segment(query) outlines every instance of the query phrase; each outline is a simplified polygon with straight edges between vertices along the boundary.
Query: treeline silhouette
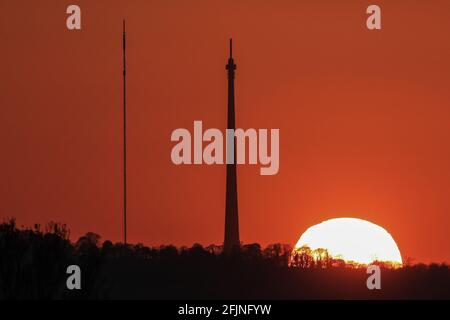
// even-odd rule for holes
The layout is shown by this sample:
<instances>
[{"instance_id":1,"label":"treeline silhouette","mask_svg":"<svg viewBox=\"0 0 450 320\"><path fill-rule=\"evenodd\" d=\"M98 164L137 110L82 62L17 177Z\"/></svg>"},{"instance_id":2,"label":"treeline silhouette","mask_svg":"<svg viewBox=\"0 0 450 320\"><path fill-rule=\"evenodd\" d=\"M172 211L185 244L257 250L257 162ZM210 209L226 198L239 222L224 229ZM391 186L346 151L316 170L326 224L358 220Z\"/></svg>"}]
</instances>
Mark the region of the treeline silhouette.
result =
<instances>
[{"instance_id":1,"label":"treeline silhouette","mask_svg":"<svg viewBox=\"0 0 450 320\"><path fill-rule=\"evenodd\" d=\"M0 225L0 299L109 299L126 298L169 299L450 299L450 267L444 264L408 264L402 268L380 262L382 290L368 290L366 284L369 275L362 266L331 257L325 249L310 250L307 246L293 251L291 245L273 244L263 248L258 244L245 244L230 255L223 254L221 246L212 245L205 247L199 244L178 248L172 245L148 247L141 244L129 245L107 241L102 242L99 235L89 232L74 242L69 241L70 232L66 225L52 222L43 228L39 225L18 228L14 219L9 219ZM67 266L76 264L81 268L81 290L67 290Z\"/></svg>"}]
</instances>

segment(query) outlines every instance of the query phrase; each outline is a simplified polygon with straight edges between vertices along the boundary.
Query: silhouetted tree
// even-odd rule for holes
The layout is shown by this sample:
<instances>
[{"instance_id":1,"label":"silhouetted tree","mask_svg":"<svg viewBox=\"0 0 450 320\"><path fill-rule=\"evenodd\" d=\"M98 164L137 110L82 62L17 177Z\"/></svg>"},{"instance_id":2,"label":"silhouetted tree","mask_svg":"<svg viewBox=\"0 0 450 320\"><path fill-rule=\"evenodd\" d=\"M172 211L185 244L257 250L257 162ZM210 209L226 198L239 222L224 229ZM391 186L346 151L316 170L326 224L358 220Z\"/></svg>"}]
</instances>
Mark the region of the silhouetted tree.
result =
<instances>
[{"instance_id":1,"label":"silhouetted tree","mask_svg":"<svg viewBox=\"0 0 450 320\"><path fill-rule=\"evenodd\" d=\"M321 248L312 250L308 247L295 248L282 244L272 244L263 249L256 243L240 245L232 254L223 254L222 246L212 245L205 247L197 243L190 247L177 247L170 245L150 248L140 243L134 245L105 241L101 244L101 236L90 231L73 243L69 239L69 230L66 225L52 222L46 225L42 230L40 224L29 228L18 228L14 219L7 219L0 227L0 299L66 298L71 299L113 297L125 297L129 294L154 298L299 298L317 297L332 298L374 298L365 287L366 274L362 268L366 266L330 256L327 250ZM400 269L390 263L374 261L383 269L383 281L387 281L380 298L450 298L450 270L448 264L426 264L408 265ZM68 291L65 285L67 265L78 264L82 271L82 290Z\"/></svg>"},{"instance_id":2,"label":"silhouetted tree","mask_svg":"<svg viewBox=\"0 0 450 320\"><path fill-rule=\"evenodd\" d=\"M289 260L292 250L292 249L289 245L283 244L270 244L264 251L263 253L266 260L277 266L286 266L289 264Z\"/></svg>"}]
</instances>

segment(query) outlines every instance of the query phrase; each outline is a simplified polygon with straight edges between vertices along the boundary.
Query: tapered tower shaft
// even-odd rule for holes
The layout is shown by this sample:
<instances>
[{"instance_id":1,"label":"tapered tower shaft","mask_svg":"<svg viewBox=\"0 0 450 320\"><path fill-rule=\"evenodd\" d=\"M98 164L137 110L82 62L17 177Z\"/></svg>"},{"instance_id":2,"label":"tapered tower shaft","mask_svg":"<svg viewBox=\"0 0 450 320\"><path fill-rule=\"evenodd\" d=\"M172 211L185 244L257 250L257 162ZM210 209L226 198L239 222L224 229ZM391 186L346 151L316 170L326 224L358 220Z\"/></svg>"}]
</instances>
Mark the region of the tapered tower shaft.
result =
<instances>
[{"instance_id":1,"label":"tapered tower shaft","mask_svg":"<svg viewBox=\"0 0 450 320\"><path fill-rule=\"evenodd\" d=\"M236 156L234 151L233 153L234 160L232 164L227 161L226 170L226 192L225 227L224 248L224 252L228 254L240 246L238 215L237 179L236 166ZM233 59L232 52L232 41L230 38L230 54L226 68L228 76L228 110L227 129L231 129L235 130L235 99L234 82L236 66ZM233 136L232 142L234 145L233 150L236 150L236 142ZM231 148L227 145L227 151Z\"/></svg>"}]
</instances>

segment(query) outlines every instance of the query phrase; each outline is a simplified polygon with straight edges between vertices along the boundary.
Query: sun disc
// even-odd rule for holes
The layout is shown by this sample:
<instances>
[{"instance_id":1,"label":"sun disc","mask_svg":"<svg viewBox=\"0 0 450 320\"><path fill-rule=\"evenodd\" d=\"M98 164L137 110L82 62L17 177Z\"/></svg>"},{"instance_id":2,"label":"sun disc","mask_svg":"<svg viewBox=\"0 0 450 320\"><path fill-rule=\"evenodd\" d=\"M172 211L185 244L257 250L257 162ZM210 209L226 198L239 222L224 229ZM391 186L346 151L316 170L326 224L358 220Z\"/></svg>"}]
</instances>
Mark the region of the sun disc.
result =
<instances>
[{"instance_id":1,"label":"sun disc","mask_svg":"<svg viewBox=\"0 0 450 320\"><path fill-rule=\"evenodd\" d=\"M402 261L401 255L397 245L391 235L383 228L375 224L365 220L354 218L337 218L324 221L309 228L302 234L295 247L297 249L306 246L313 250L320 248L326 249L330 255L335 258L340 258L347 262L351 261L362 264L369 264L375 261L388 262L401 265Z\"/></svg>"}]
</instances>

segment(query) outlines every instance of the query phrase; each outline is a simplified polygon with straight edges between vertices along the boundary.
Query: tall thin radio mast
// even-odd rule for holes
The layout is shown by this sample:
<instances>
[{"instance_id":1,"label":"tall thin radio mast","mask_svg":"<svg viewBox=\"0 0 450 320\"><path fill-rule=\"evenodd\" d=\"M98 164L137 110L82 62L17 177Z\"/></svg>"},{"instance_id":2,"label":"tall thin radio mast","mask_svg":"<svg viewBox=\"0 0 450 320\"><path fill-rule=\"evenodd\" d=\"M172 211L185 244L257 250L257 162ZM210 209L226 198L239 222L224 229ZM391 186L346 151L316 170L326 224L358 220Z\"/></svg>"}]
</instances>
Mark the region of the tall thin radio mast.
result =
<instances>
[{"instance_id":1,"label":"tall thin radio mast","mask_svg":"<svg viewBox=\"0 0 450 320\"><path fill-rule=\"evenodd\" d=\"M124 195L124 214L123 219L124 244L127 244L127 175L126 166L127 162L127 158L126 153L127 155L126 142L126 56L125 52L126 44L126 39L125 20L123 20L123 153L124 157L123 159L124 171L123 169L124 177L123 175L124 183L123 185L124 187L123 191Z\"/></svg>"}]
</instances>

